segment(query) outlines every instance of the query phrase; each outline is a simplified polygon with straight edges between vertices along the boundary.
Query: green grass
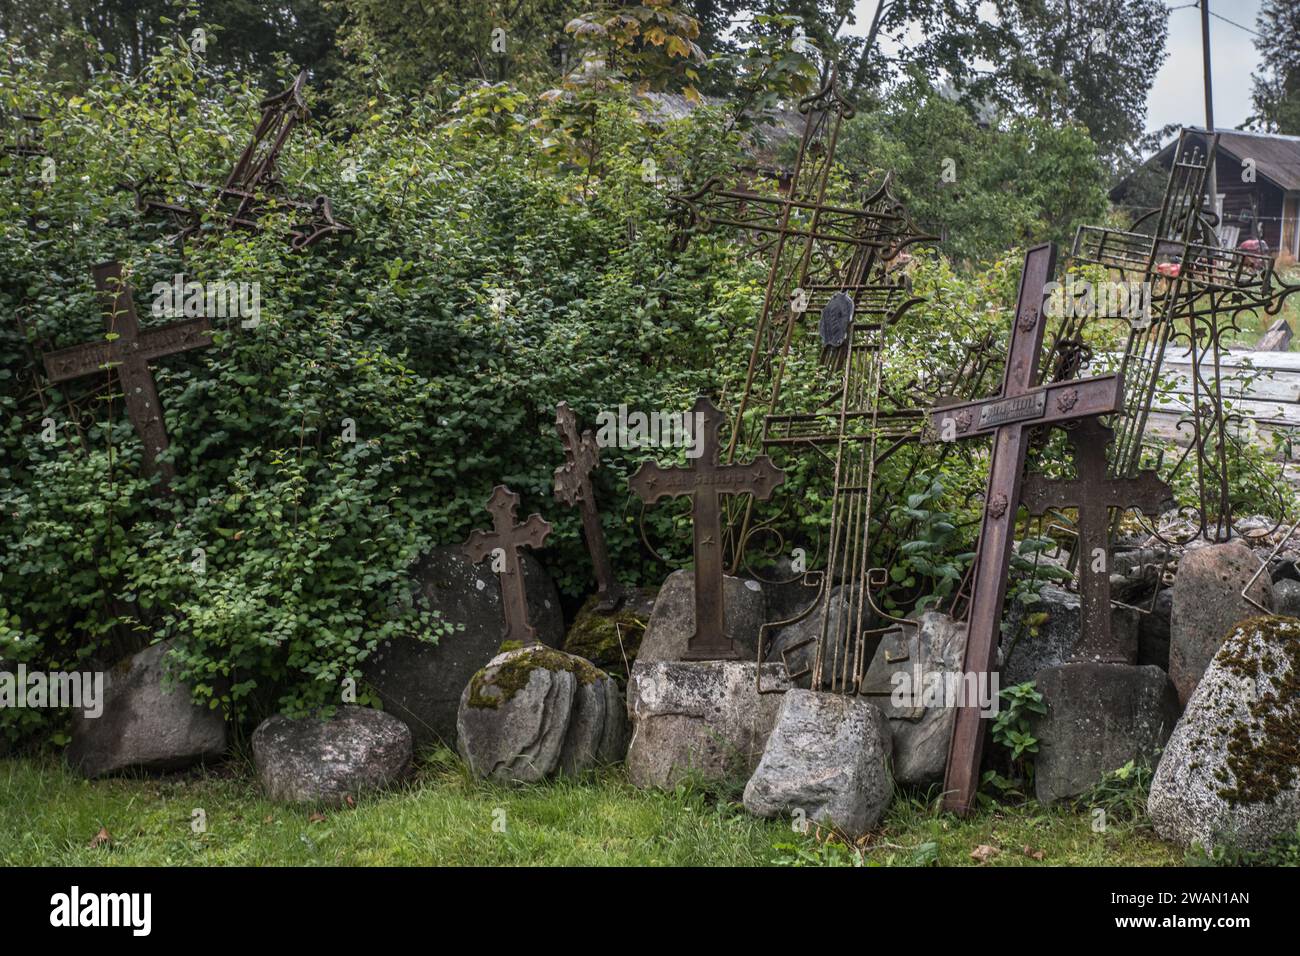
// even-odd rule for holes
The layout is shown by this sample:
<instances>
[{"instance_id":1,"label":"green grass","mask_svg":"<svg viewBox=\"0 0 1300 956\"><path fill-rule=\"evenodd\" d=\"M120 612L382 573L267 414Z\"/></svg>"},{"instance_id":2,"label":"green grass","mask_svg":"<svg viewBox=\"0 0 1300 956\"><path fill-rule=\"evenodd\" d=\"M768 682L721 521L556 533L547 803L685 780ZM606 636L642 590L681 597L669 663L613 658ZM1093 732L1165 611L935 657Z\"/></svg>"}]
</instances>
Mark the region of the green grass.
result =
<instances>
[{"instance_id":1,"label":"green grass","mask_svg":"<svg viewBox=\"0 0 1300 956\"><path fill-rule=\"evenodd\" d=\"M122 778L88 782L68 772L53 758L0 761L0 865L680 865L687 866L788 864L975 865L969 854L980 844L999 848L987 865L1169 865L1183 862L1182 852L1159 841L1139 822L1093 832L1088 812L1037 806L989 807L963 821L941 814L925 799L899 795L879 829L855 849L795 833L788 823L755 819L740 809L735 792L721 795L683 786L673 793L636 790L616 768L578 780L517 788L492 787L471 781L452 753L431 753L406 788L361 798L355 808L323 812L273 804L261 798L247 762L233 761L220 768L160 778ZM206 833L192 832L193 810L205 811ZM111 843L90 846L102 827L111 835ZM1043 851L1041 862L1023 851Z\"/></svg>"}]
</instances>

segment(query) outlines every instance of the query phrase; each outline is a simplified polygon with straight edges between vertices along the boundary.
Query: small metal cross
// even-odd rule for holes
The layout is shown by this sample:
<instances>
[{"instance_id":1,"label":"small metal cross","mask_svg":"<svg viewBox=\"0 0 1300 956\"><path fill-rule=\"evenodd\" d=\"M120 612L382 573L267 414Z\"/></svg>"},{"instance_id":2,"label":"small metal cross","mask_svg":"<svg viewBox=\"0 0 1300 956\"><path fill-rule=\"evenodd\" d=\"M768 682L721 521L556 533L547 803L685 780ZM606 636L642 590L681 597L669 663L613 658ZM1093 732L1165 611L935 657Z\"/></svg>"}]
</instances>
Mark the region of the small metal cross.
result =
<instances>
[{"instance_id":1,"label":"small metal cross","mask_svg":"<svg viewBox=\"0 0 1300 956\"><path fill-rule=\"evenodd\" d=\"M599 466L599 449L592 431L588 429L579 435L574 413L565 401L557 405L556 426L566 453L566 462L554 470L554 495L558 502L579 508L585 539L592 559L597 585L598 608L608 611L616 607L622 599L622 590L613 573L591 479L591 472Z\"/></svg>"},{"instance_id":2,"label":"small metal cross","mask_svg":"<svg viewBox=\"0 0 1300 956\"><path fill-rule=\"evenodd\" d=\"M517 523L516 514L520 496L503 485L496 485L486 507L493 517L494 530L490 532L479 530L473 531L461 549L471 562L478 563L489 555L493 555L493 568L499 575L506 628L503 642L518 642L523 645L532 645L540 643L529 620L526 592L519 552L520 547L540 548L551 531L551 525L535 513L522 523Z\"/></svg>"},{"instance_id":3,"label":"small metal cross","mask_svg":"<svg viewBox=\"0 0 1300 956\"><path fill-rule=\"evenodd\" d=\"M1148 515L1157 515L1173 495L1172 489L1151 470L1142 470L1133 479L1109 478L1106 450L1115 433L1095 418L1082 420L1069 431L1069 441L1074 446L1077 478L1072 480L1049 480L1038 474L1025 477L1020 498L1031 515L1042 515L1052 508L1075 507L1078 511L1077 571L1081 601L1081 638L1073 653L1073 660L1134 663L1121 647L1116 647L1111 630L1110 577L1108 563L1111 508L1138 509ZM1101 567L1094 566L1099 556Z\"/></svg>"}]
</instances>

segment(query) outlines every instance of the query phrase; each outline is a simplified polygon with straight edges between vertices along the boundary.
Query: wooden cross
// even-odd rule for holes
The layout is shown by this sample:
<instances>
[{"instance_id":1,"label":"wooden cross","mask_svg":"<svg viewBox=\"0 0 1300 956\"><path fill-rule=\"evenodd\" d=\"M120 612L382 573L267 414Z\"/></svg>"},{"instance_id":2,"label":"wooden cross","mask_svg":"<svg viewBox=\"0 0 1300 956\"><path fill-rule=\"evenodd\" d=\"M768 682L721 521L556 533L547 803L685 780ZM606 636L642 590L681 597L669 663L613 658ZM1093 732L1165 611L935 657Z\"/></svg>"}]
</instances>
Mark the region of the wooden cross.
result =
<instances>
[{"instance_id":1,"label":"wooden cross","mask_svg":"<svg viewBox=\"0 0 1300 956\"><path fill-rule=\"evenodd\" d=\"M1025 477L1020 498L1031 515L1042 515L1052 508L1073 507L1078 510L1077 574L1079 578L1081 638L1074 650L1071 660L1134 663L1129 653L1114 643L1111 627L1110 576L1108 562L1112 508L1137 509L1148 515L1156 516L1173 496L1172 489L1153 470L1145 469L1132 479L1108 478L1107 446L1114 438L1114 432L1094 417L1078 423L1069 432L1069 440L1075 450L1076 480L1049 480L1038 474Z\"/></svg>"},{"instance_id":2,"label":"wooden cross","mask_svg":"<svg viewBox=\"0 0 1300 956\"><path fill-rule=\"evenodd\" d=\"M649 504L667 497L688 496L692 498L695 575L695 631L689 641L685 660L735 659L740 655L726 634L724 613L721 496L751 494L759 500L767 500L786 477L764 454L750 462L722 465L718 463L723 415L707 396L699 396L693 408L695 456L685 468L665 468L653 462L644 462L628 483L633 491Z\"/></svg>"},{"instance_id":3,"label":"wooden cross","mask_svg":"<svg viewBox=\"0 0 1300 956\"><path fill-rule=\"evenodd\" d=\"M206 316L144 329L140 328L130 288L123 279L121 262L111 261L93 266L95 285L104 310L109 337L106 341L86 343L46 354L44 360L47 375L53 384L79 378L107 369L115 371L124 393L127 414L143 445L143 470L146 475L159 474L165 486L175 475L173 465L158 460L169 444L150 362L162 357L211 345L211 326Z\"/></svg>"},{"instance_id":4,"label":"wooden cross","mask_svg":"<svg viewBox=\"0 0 1300 956\"><path fill-rule=\"evenodd\" d=\"M557 405L556 426L566 453L566 462L554 470L554 494L557 501L579 508L586 542L592 559L597 584L598 608L608 611L616 607L622 599L622 590L613 573L590 475L599 465L599 449L592 431L588 429L579 436L574 413L565 401Z\"/></svg>"},{"instance_id":5,"label":"wooden cross","mask_svg":"<svg viewBox=\"0 0 1300 956\"><path fill-rule=\"evenodd\" d=\"M474 530L463 546L463 553L475 564L493 555L493 569L499 576L506 627L503 642L517 642L523 645L532 645L540 643L529 620L526 590L519 553L520 547L540 548L551 531L551 525L535 513L520 525L515 518L520 496L503 485L496 485L486 507L493 516L493 532Z\"/></svg>"},{"instance_id":6,"label":"wooden cross","mask_svg":"<svg viewBox=\"0 0 1300 956\"><path fill-rule=\"evenodd\" d=\"M1045 327L1045 288L1055 269L1056 247L1046 243L1028 250L1022 273L1001 394L988 399L932 409L929 420L942 440L956 440L991 434L994 438L981 532L975 566L963 673L985 680L994 672L1001 616L1006 593L1014 523L1031 427L1114 412L1122 405L1122 382L1119 376L1100 376L1034 387ZM951 736L945 782L944 808L960 813L969 811L978 785L984 733L978 701L966 699L959 702Z\"/></svg>"}]
</instances>

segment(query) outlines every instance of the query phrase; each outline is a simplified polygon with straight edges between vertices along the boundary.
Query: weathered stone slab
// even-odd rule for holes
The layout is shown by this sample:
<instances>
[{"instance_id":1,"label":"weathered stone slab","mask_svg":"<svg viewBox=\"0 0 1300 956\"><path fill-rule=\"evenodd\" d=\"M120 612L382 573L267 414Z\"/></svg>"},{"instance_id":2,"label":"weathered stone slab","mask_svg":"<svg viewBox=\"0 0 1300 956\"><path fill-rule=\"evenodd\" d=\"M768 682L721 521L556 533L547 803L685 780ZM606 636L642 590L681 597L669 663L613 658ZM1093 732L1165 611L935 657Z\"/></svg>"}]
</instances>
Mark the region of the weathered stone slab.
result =
<instances>
[{"instance_id":1,"label":"weathered stone slab","mask_svg":"<svg viewBox=\"0 0 1300 956\"><path fill-rule=\"evenodd\" d=\"M781 705L782 693L759 693L756 684L757 664L740 662L682 662L660 661L650 664L638 661L628 686L629 713L632 721L632 736L627 758L629 779L638 787L671 787L688 774L698 775L701 779L719 781L747 778L757 766ZM784 690L790 688L779 665L762 665L763 689Z\"/></svg>"},{"instance_id":2,"label":"weathered stone slab","mask_svg":"<svg viewBox=\"0 0 1300 956\"><path fill-rule=\"evenodd\" d=\"M642 640L652 613L658 592L655 588L625 589L623 601L612 611L600 610L599 595L592 595L580 609L566 635L563 647L566 652L587 659L625 685L632 665L637 658Z\"/></svg>"},{"instance_id":3,"label":"weathered stone slab","mask_svg":"<svg viewBox=\"0 0 1300 956\"><path fill-rule=\"evenodd\" d=\"M1183 704L1187 703L1197 683L1224 640L1238 622L1260 614L1242 595L1242 591L1261 565L1247 546L1238 540L1223 544L1206 545L1189 551L1182 557L1173 588L1169 673ZM1267 608L1274 608L1273 586L1268 574L1261 574L1250 590L1251 597Z\"/></svg>"},{"instance_id":4,"label":"weathered stone slab","mask_svg":"<svg viewBox=\"0 0 1300 956\"><path fill-rule=\"evenodd\" d=\"M1256 617L1239 623L1227 636L1198 684L1156 770L1148 801L1148 813L1159 836L1186 846L1196 843L1207 849L1223 845L1259 851L1281 836L1295 833L1300 821L1300 621L1278 617Z\"/></svg>"},{"instance_id":5,"label":"weathered stone slab","mask_svg":"<svg viewBox=\"0 0 1300 956\"><path fill-rule=\"evenodd\" d=\"M967 631L966 622L956 622L942 612L928 611L917 616L918 628L905 630L900 637L886 636L882 641L867 673L863 686L875 690L891 689L891 697L870 697L890 722L893 744L893 776L899 783L922 786L943 781L956 707L945 706L920 707L928 681L950 681L950 675L962 674Z\"/></svg>"},{"instance_id":6,"label":"weathered stone slab","mask_svg":"<svg viewBox=\"0 0 1300 956\"><path fill-rule=\"evenodd\" d=\"M1049 667L1035 675L1036 689L1042 694L1047 713L1030 718L1031 731L1040 742L1035 761L1035 785L1037 798L1044 803L1080 795L1102 780L1104 775L1129 763L1154 765L1159 752L1173 730L1179 711L1176 694L1165 671L1154 666L1082 662Z\"/></svg>"},{"instance_id":7,"label":"weathered stone slab","mask_svg":"<svg viewBox=\"0 0 1300 956\"><path fill-rule=\"evenodd\" d=\"M801 816L803 820L833 828L852 837L862 836L879 822L893 795L893 782L889 767L891 736L888 722L876 707L862 699L842 695L794 689L787 692L757 768L744 790L744 805L751 813L768 818Z\"/></svg>"}]
</instances>

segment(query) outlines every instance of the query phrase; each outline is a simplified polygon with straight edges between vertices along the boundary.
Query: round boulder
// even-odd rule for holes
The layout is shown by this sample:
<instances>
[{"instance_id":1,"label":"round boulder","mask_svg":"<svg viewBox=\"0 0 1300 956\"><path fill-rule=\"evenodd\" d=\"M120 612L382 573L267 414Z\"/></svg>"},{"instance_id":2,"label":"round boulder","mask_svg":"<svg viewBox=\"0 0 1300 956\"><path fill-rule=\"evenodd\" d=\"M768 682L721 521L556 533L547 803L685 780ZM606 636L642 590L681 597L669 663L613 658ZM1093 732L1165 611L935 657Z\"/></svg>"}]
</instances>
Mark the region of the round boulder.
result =
<instances>
[{"instance_id":1,"label":"round boulder","mask_svg":"<svg viewBox=\"0 0 1300 956\"><path fill-rule=\"evenodd\" d=\"M287 803L339 805L364 792L379 790L399 780L411 766L413 748L411 731L402 721L384 712L352 705L342 705L329 720L314 716L293 719L277 714L260 724L252 736L254 761L267 798Z\"/></svg>"},{"instance_id":2,"label":"round boulder","mask_svg":"<svg viewBox=\"0 0 1300 956\"><path fill-rule=\"evenodd\" d=\"M537 644L500 653L470 679L462 694L457 719L459 751L475 776L503 783L533 783L558 774L574 775L602 763L620 761L626 750L626 710L616 680L584 659Z\"/></svg>"},{"instance_id":3,"label":"round boulder","mask_svg":"<svg viewBox=\"0 0 1300 956\"><path fill-rule=\"evenodd\" d=\"M1170 739L1153 778L1147 809L1158 835L1186 846L1196 842L1206 849L1221 845L1250 850L1263 849L1276 839L1296 832L1300 815L1300 620L1271 616L1242 621L1229 634L1202 677Z\"/></svg>"}]
</instances>

